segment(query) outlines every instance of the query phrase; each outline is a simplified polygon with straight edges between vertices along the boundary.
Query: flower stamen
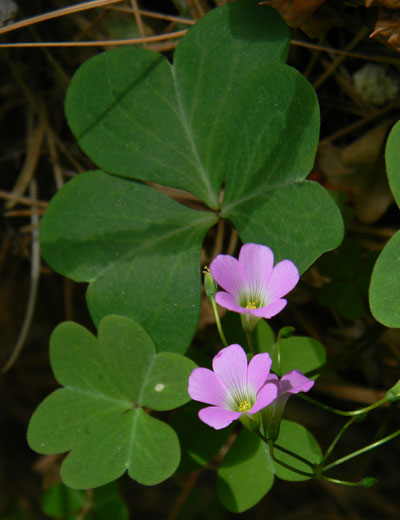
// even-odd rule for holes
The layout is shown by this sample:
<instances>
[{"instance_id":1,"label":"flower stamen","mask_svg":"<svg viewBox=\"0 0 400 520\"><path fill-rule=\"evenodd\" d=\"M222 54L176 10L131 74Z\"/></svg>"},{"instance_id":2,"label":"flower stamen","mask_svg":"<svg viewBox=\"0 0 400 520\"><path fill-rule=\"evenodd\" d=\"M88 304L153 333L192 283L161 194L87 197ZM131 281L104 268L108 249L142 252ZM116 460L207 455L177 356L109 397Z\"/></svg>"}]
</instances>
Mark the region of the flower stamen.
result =
<instances>
[{"instance_id":1,"label":"flower stamen","mask_svg":"<svg viewBox=\"0 0 400 520\"><path fill-rule=\"evenodd\" d=\"M257 309L258 307L256 303L257 302L251 301L247 303L246 308L246 309L251 310Z\"/></svg>"},{"instance_id":2,"label":"flower stamen","mask_svg":"<svg viewBox=\"0 0 400 520\"><path fill-rule=\"evenodd\" d=\"M250 410L251 406L247 400L244 400L239 403L239 411L242 412L248 412L246 411Z\"/></svg>"}]
</instances>

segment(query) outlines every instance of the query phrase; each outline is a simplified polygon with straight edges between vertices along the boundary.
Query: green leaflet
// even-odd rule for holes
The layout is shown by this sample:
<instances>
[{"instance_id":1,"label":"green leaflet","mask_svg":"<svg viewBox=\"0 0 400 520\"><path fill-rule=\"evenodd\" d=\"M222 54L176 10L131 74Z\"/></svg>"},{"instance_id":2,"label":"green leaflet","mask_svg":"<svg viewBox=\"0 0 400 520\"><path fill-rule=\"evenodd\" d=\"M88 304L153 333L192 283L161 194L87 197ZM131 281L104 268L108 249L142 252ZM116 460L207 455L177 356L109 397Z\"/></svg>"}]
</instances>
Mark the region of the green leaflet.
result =
<instances>
[{"instance_id":1,"label":"green leaflet","mask_svg":"<svg viewBox=\"0 0 400 520\"><path fill-rule=\"evenodd\" d=\"M98 339L83 327L71 322L62 323L55 330L51 338L50 352L51 362L55 376L64 387L55 391L42 402L32 417L28 431L28 442L36 452L48 454L71 451L63 462L61 473L64 483L73 488L90 488L100 486L118 478L126 471L132 478L145 485L153 485L166 479L175 471L179 463L180 453L178 438L170 426L146 413L142 407L150 407L155 410L171 410L189 401L187 390L188 376L195 366L191 360L178 354L167 352L156 354L154 343L141 326L129 318L117 316L107 316L99 323Z\"/></svg>"},{"instance_id":2,"label":"green leaflet","mask_svg":"<svg viewBox=\"0 0 400 520\"><path fill-rule=\"evenodd\" d=\"M395 328L400 327L400 307L399 303L400 285L400 232L398 231L388 242L381 253L376 263L372 274L369 295L371 310L375 318L386 326ZM400 120L394 126L389 135L386 147L386 161L389 183L394 197L398 206L400 206Z\"/></svg>"},{"instance_id":3,"label":"green leaflet","mask_svg":"<svg viewBox=\"0 0 400 520\"><path fill-rule=\"evenodd\" d=\"M268 245L274 250L276 260L289 257L302 272L322 253L337 246L342 237L343 227L339 211L327 193L320 185L304 180L312 167L318 138L319 116L316 97L307 81L284 63L289 43L288 29L275 11L250 0L239 0L213 10L189 31L176 49L173 66L161 55L140 48L128 48L102 53L85 63L76 73L71 83L66 102L67 119L81 146L104 171L84 174L69 182L52 201L41 224L41 246L44 258L57 271L76 280L90 282L87 297L90 312L96 324L105 315L114 313L134 318L148 330L159 350L185 352L194 333L199 311L200 251L205 233L222 217L232 222L244 242L252 241ZM201 199L212 211L193 210L178 204L138 180L151 181L189 191ZM225 193L221 204L220 189L225 178Z\"/></svg>"}]
</instances>

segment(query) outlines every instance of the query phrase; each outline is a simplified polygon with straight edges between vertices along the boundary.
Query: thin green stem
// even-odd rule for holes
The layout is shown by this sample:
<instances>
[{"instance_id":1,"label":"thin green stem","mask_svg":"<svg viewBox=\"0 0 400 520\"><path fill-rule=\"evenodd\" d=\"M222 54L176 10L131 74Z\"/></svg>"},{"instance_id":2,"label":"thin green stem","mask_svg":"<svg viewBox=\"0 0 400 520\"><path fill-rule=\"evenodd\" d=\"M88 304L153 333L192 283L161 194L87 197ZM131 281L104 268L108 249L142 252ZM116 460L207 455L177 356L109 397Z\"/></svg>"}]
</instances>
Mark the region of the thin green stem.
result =
<instances>
[{"instance_id":1,"label":"thin green stem","mask_svg":"<svg viewBox=\"0 0 400 520\"><path fill-rule=\"evenodd\" d=\"M391 440L400 435L400 429L395 432L387 436L382 439L367 446L348 455L343 457L324 467L323 470L325 472L351 459L369 451Z\"/></svg>"},{"instance_id":2,"label":"thin green stem","mask_svg":"<svg viewBox=\"0 0 400 520\"><path fill-rule=\"evenodd\" d=\"M225 337L222 327L218 311L216 302L214 297L210 298L210 299L214 313L215 318L218 331L222 342L225 347L229 345Z\"/></svg>"},{"instance_id":3,"label":"thin green stem","mask_svg":"<svg viewBox=\"0 0 400 520\"><path fill-rule=\"evenodd\" d=\"M274 448L294 458L307 465L311 468L313 469L315 466L315 464L311 462L297 454L279 445L275 444L274 443Z\"/></svg>"},{"instance_id":4,"label":"thin green stem","mask_svg":"<svg viewBox=\"0 0 400 520\"><path fill-rule=\"evenodd\" d=\"M326 461L329 457L335 447L342 436L349 427L357 418L357 416L352 416L348 421L341 429L334 439L331 444L326 451L321 461L320 466L323 467Z\"/></svg>"},{"instance_id":5,"label":"thin green stem","mask_svg":"<svg viewBox=\"0 0 400 520\"><path fill-rule=\"evenodd\" d=\"M321 475L317 478L333 483L342 485L358 487L364 487L364 480L359 481L357 482L345 481L328 477L324 476L325 475Z\"/></svg>"},{"instance_id":6,"label":"thin green stem","mask_svg":"<svg viewBox=\"0 0 400 520\"><path fill-rule=\"evenodd\" d=\"M280 342L280 338L278 338L277 345L277 372L280 377L281 375L281 353Z\"/></svg>"},{"instance_id":7,"label":"thin green stem","mask_svg":"<svg viewBox=\"0 0 400 520\"><path fill-rule=\"evenodd\" d=\"M252 336L252 332L248 332L246 331L247 340L250 351L253 355L255 354L255 350Z\"/></svg>"},{"instance_id":8,"label":"thin green stem","mask_svg":"<svg viewBox=\"0 0 400 520\"><path fill-rule=\"evenodd\" d=\"M273 461L289 470L306 477L313 478L316 476L312 473L305 472L291 466L290 465L283 462L276 458L274 452L274 447L272 443L268 443L269 448L271 457Z\"/></svg>"},{"instance_id":9,"label":"thin green stem","mask_svg":"<svg viewBox=\"0 0 400 520\"><path fill-rule=\"evenodd\" d=\"M293 452L273 443L269 441L262 435L260 431L258 431L257 434L262 441L268 445L270 451L271 457L275 462L288 469L299 474L312 478L316 475L304 472L285 463L276 458L274 452L274 448L294 458L307 465L313 469L314 468L314 464Z\"/></svg>"},{"instance_id":10,"label":"thin green stem","mask_svg":"<svg viewBox=\"0 0 400 520\"><path fill-rule=\"evenodd\" d=\"M338 415L351 417L354 416L358 416L366 413L388 402L388 398L386 396L380 400L364 408L361 408L357 410L351 411L344 411L336 409L318 401L303 393L299 393L298 397L311 403L327 411Z\"/></svg>"}]
</instances>

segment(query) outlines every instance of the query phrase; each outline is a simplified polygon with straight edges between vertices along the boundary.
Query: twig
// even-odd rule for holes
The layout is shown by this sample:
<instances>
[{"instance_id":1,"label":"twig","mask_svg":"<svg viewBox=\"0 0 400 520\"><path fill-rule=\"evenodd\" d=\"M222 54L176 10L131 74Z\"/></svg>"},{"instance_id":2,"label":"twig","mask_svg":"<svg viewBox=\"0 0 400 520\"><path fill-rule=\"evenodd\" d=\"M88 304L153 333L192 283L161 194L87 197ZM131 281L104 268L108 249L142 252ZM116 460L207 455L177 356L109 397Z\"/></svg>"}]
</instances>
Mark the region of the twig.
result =
<instances>
[{"instance_id":1,"label":"twig","mask_svg":"<svg viewBox=\"0 0 400 520\"><path fill-rule=\"evenodd\" d=\"M339 54L349 57L356 58L368 61L378 61L376 62L391 64L399 66L400 64L400 59L383 56L377 56L365 55L360 53L356 53L328 47L295 39L293 39L289 42L293 45L313 49L318 50L323 52Z\"/></svg>"},{"instance_id":2,"label":"twig","mask_svg":"<svg viewBox=\"0 0 400 520\"><path fill-rule=\"evenodd\" d=\"M0 198L2 198L8 200L13 200L21 204L40 207L47 208L48 204L47 202L20 196L16 194L11 193L0 190Z\"/></svg>"},{"instance_id":3,"label":"twig","mask_svg":"<svg viewBox=\"0 0 400 520\"><path fill-rule=\"evenodd\" d=\"M20 333L11 355L9 359L2 370L2 374L8 371L14 364L18 358L26 341L26 338L29 332L33 317L36 303L40 274L40 266L39 229L39 216L33 205L33 211L31 217L32 230L31 259L31 278L29 295L25 313L24 319ZM37 188L36 181L32 178L30 185L30 197L33 199L37 199Z\"/></svg>"},{"instance_id":4,"label":"twig","mask_svg":"<svg viewBox=\"0 0 400 520\"><path fill-rule=\"evenodd\" d=\"M192 19L155 12L141 9L137 10L141 16L146 17L164 20L172 22L185 24L188 25L193 25L197 22ZM110 10L124 12L128 13L132 13L132 8L127 7L115 6L105 6L105 9Z\"/></svg>"},{"instance_id":5,"label":"twig","mask_svg":"<svg viewBox=\"0 0 400 520\"><path fill-rule=\"evenodd\" d=\"M138 7L136 0L130 0L135 18L141 37L145 37L145 31L144 26Z\"/></svg>"},{"instance_id":6,"label":"twig","mask_svg":"<svg viewBox=\"0 0 400 520\"><path fill-rule=\"evenodd\" d=\"M343 62L346 57L344 54L340 54L314 83L314 89L317 90L322 84L339 66ZM362 39L366 36L368 32L367 28L364 28L359 31L346 48L346 51L351 51L359 42Z\"/></svg>"},{"instance_id":7,"label":"twig","mask_svg":"<svg viewBox=\"0 0 400 520\"><path fill-rule=\"evenodd\" d=\"M46 13L25 19L21 21L0 28L0 34L2 34L28 26L44 21L67 15L73 13L80 12L86 10L116 3L123 1L124 0L93 0L68 7L59 9Z\"/></svg>"},{"instance_id":8,"label":"twig","mask_svg":"<svg viewBox=\"0 0 400 520\"><path fill-rule=\"evenodd\" d=\"M125 39L119 40L91 41L75 42L77 41L63 42L38 42L16 43L10 43L0 44L0 48L14 48L47 47L82 47L105 46L109 46L128 45L146 43L162 41L180 37L187 33L187 29L155 36L149 36L142 38Z\"/></svg>"},{"instance_id":9,"label":"twig","mask_svg":"<svg viewBox=\"0 0 400 520\"><path fill-rule=\"evenodd\" d=\"M387 105L383 108L379 110L377 110L361 119L345 127L326 138L320 141L319 146L332 142L341 137L347 134L384 115L399 106L400 100L396 99L391 103Z\"/></svg>"},{"instance_id":10,"label":"twig","mask_svg":"<svg viewBox=\"0 0 400 520\"><path fill-rule=\"evenodd\" d=\"M196 483L198 478L200 474L205 468L200 468L192 472L188 477L185 482L184 488L178 497L169 515L167 520L175 520L178 516L182 508L182 507L193 488Z\"/></svg>"}]
</instances>

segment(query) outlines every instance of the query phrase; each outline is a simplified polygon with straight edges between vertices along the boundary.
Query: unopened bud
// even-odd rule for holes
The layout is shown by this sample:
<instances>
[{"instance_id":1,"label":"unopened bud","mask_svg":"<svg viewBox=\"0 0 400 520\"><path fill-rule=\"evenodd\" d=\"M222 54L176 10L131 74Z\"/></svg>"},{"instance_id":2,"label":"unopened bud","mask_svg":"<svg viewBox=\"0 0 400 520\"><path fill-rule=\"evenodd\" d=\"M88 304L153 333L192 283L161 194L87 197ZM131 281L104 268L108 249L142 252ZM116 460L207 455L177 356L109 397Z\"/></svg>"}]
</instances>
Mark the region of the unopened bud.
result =
<instances>
[{"instance_id":1,"label":"unopened bud","mask_svg":"<svg viewBox=\"0 0 400 520\"><path fill-rule=\"evenodd\" d=\"M208 267L203 268L204 280L204 286L205 292L208 298L213 300L218 290L218 287L211 274Z\"/></svg>"},{"instance_id":2,"label":"unopened bud","mask_svg":"<svg viewBox=\"0 0 400 520\"><path fill-rule=\"evenodd\" d=\"M388 400L393 402L396 401L400 400L400 379L392 388L387 391L386 396Z\"/></svg>"},{"instance_id":3,"label":"unopened bud","mask_svg":"<svg viewBox=\"0 0 400 520\"><path fill-rule=\"evenodd\" d=\"M362 479L362 486L368 488L372 487L377 484L378 480L376 478L370 477L366 477Z\"/></svg>"}]
</instances>

